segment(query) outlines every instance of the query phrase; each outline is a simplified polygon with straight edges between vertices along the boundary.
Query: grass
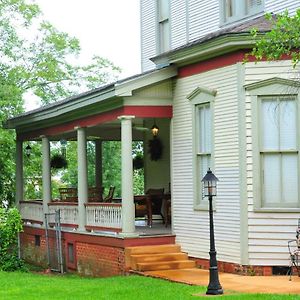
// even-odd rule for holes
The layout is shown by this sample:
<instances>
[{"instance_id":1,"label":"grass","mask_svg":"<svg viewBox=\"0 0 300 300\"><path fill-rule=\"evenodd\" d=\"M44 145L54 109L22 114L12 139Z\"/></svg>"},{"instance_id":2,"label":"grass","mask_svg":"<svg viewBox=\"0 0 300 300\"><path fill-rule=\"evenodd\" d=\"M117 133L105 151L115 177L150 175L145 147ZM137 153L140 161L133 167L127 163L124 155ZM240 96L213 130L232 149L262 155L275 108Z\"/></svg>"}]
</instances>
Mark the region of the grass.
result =
<instances>
[{"instance_id":1,"label":"grass","mask_svg":"<svg viewBox=\"0 0 300 300\"><path fill-rule=\"evenodd\" d=\"M202 299L209 297L195 296L195 294L202 295L206 292L206 287L194 286L185 285L152 278L137 276L119 276L107 278L89 278L72 275L44 275L29 273L12 273L0 272L0 299L6 300L15 299L29 300L42 299L67 299L73 300L82 299L87 300L92 299L103 300L101 299L109 300L128 299L133 300L137 299L144 300L169 300ZM300 299L299 295L275 295L230 293L221 297L228 299L239 299L248 300L257 299L262 300L266 299L271 300L287 299L289 300Z\"/></svg>"}]
</instances>

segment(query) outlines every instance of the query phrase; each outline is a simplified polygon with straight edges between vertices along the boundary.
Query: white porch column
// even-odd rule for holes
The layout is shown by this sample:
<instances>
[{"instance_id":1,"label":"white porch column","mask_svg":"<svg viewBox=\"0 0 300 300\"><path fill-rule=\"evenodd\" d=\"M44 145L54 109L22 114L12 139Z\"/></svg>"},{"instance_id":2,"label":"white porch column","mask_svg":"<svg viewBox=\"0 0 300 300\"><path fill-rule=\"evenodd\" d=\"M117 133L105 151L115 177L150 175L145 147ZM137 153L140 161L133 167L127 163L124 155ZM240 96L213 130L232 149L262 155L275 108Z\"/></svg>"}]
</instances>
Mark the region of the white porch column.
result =
<instances>
[{"instance_id":1,"label":"white porch column","mask_svg":"<svg viewBox=\"0 0 300 300\"><path fill-rule=\"evenodd\" d=\"M48 213L48 205L51 201L52 196L51 191L51 178L50 157L50 143L48 137L44 136L42 136L42 182L43 202L43 211L44 213Z\"/></svg>"},{"instance_id":2,"label":"white porch column","mask_svg":"<svg viewBox=\"0 0 300 300\"><path fill-rule=\"evenodd\" d=\"M102 140L96 140L95 143L95 183L96 187L102 187L103 182L102 181Z\"/></svg>"},{"instance_id":3,"label":"white porch column","mask_svg":"<svg viewBox=\"0 0 300 300\"><path fill-rule=\"evenodd\" d=\"M121 169L122 183L121 187L122 191L122 234L128 236L135 234L135 214L133 192L133 172L132 149L132 120L135 116L121 116L117 118L121 120L121 163L122 171Z\"/></svg>"},{"instance_id":4,"label":"white porch column","mask_svg":"<svg viewBox=\"0 0 300 300\"><path fill-rule=\"evenodd\" d=\"M86 219L86 212L85 205L88 201L88 187L87 164L87 159L86 136L86 132L85 128L76 127L77 131L77 151L78 173L78 221L79 219L78 230L81 231L85 231Z\"/></svg>"},{"instance_id":5,"label":"white porch column","mask_svg":"<svg viewBox=\"0 0 300 300\"><path fill-rule=\"evenodd\" d=\"M16 203L15 203L17 208L19 208L19 203L24 200L24 187L23 168L23 143L21 140L17 140L16 143L16 200L15 198Z\"/></svg>"}]
</instances>

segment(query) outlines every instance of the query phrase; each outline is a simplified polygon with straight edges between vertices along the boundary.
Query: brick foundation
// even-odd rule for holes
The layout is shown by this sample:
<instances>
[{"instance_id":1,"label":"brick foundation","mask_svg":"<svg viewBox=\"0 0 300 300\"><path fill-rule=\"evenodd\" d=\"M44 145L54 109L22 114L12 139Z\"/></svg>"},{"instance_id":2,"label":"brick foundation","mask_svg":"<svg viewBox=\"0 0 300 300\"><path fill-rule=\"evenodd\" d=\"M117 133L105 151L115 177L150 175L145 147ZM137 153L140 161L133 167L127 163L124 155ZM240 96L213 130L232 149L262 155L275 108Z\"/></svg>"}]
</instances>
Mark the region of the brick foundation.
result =
<instances>
[{"instance_id":1,"label":"brick foundation","mask_svg":"<svg viewBox=\"0 0 300 300\"><path fill-rule=\"evenodd\" d=\"M77 272L82 275L91 276L100 276L102 277L127 274L128 270L125 265L125 247L148 245L171 244L175 244L175 236L163 236L132 238L123 238L102 236L76 233L77 232L62 232L63 259L66 271ZM21 247L21 254L24 259L30 263L47 268L47 254L45 232L43 229L24 226L24 232L20 235ZM54 244L55 240L51 238L49 242ZM40 244L36 245L36 240L40 240Z\"/></svg>"},{"instance_id":2,"label":"brick foundation","mask_svg":"<svg viewBox=\"0 0 300 300\"><path fill-rule=\"evenodd\" d=\"M241 265L233 263L218 261L218 270L221 272L229 273L252 276L256 275L257 276L269 276L273 275L272 270L272 266L249 266ZM207 259L203 259L190 257L190 259L194 260L196 262L196 266L199 268L204 269L209 269L209 260Z\"/></svg>"}]
</instances>

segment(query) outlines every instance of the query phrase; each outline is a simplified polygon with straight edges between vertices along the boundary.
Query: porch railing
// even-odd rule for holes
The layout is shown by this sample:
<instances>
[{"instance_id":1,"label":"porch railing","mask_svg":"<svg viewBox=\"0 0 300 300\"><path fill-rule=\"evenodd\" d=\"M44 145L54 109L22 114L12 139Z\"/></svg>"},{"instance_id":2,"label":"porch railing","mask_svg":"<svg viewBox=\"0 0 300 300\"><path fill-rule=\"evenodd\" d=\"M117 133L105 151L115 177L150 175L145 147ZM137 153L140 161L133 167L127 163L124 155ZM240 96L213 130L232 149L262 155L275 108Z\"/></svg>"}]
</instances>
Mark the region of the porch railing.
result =
<instances>
[{"instance_id":1,"label":"porch railing","mask_svg":"<svg viewBox=\"0 0 300 300\"><path fill-rule=\"evenodd\" d=\"M44 220L43 208L43 204L41 200L38 200L34 201L20 201L20 212L23 220L26 221L33 223L42 224L43 224Z\"/></svg>"},{"instance_id":2,"label":"porch railing","mask_svg":"<svg viewBox=\"0 0 300 300\"><path fill-rule=\"evenodd\" d=\"M78 226L78 207L77 203L56 202L52 202L48 204L49 208L49 213L55 213L55 211L60 210L60 222L62 226L67 226L77 228ZM54 218L52 221L50 218L50 222L54 223Z\"/></svg>"},{"instance_id":3,"label":"porch railing","mask_svg":"<svg viewBox=\"0 0 300 300\"><path fill-rule=\"evenodd\" d=\"M87 225L87 229L99 229L115 231L121 231L122 225L122 221L121 217L122 211L122 204L118 203L87 203L86 206Z\"/></svg>"},{"instance_id":4,"label":"porch railing","mask_svg":"<svg viewBox=\"0 0 300 300\"><path fill-rule=\"evenodd\" d=\"M86 228L89 230L104 230L120 232L122 227L122 203L85 203L86 211ZM48 204L49 209L49 213L54 213L56 210L60 210L61 225L76 228L78 227L78 203L58 202L52 202ZM22 201L20 204L20 208L22 219L29 222L43 224L44 220L43 205L42 201Z\"/></svg>"}]
</instances>

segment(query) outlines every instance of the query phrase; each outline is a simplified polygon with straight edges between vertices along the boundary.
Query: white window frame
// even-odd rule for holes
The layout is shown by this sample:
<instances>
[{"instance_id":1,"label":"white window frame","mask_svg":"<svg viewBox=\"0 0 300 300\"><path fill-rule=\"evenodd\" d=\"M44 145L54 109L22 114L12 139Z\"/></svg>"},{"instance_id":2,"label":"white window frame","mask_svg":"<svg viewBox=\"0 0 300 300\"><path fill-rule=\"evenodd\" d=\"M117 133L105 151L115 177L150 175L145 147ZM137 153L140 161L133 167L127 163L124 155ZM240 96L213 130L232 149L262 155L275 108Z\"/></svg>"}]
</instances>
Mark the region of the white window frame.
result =
<instances>
[{"instance_id":1,"label":"white window frame","mask_svg":"<svg viewBox=\"0 0 300 300\"><path fill-rule=\"evenodd\" d=\"M241 20L241 19L246 18L253 15L264 12L264 0L261 0L261 5L251 9L248 4L250 0L220 0L220 16L221 24L226 24ZM227 10L226 3L231 1L232 5L233 15L229 17L226 18L225 10L226 11Z\"/></svg>"},{"instance_id":2,"label":"white window frame","mask_svg":"<svg viewBox=\"0 0 300 300\"><path fill-rule=\"evenodd\" d=\"M187 98L190 102L192 106L192 123L193 145L193 158L192 162L193 168L193 186L194 210L208 210L208 202L207 197L203 197L202 175L208 170L201 170L200 167L199 161L202 157L210 155L210 162L211 166L209 166L213 171L214 169L214 124L213 119L214 113L214 103L216 92L217 91L202 87L198 87L190 93ZM199 107L204 107L209 105L210 111L210 148L211 146L210 152L199 152L200 127L199 120Z\"/></svg>"},{"instance_id":3,"label":"white window frame","mask_svg":"<svg viewBox=\"0 0 300 300\"><path fill-rule=\"evenodd\" d=\"M300 85L297 81L275 77L254 83L245 85L247 96L251 96L251 103L252 143L253 167L253 172L252 176L253 180L252 184L253 186L253 210L259 212L300 212L300 190L298 189L298 202L297 207L277 206L279 207L264 206L263 191L263 185L262 181L263 175L262 171L263 169L261 158L262 154L269 151L263 151L261 144L261 132L262 128L260 122L260 113L261 101L269 97L274 98L278 97L283 98L294 98L296 102L297 130L296 137L297 135L297 148L293 153L298 152L298 163L296 167L298 168L298 187L300 186L300 163L299 140L298 133L299 135L300 102L299 89Z\"/></svg>"},{"instance_id":4,"label":"white window frame","mask_svg":"<svg viewBox=\"0 0 300 300\"><path fill-rule=\"evenodd\" d=\"M296 142L295 148L289 149L281 148L280 137L281 122L278 119L276 115L281 114L281 110L284 110L284 101L291 100L295 102L296 127L298 118L297 109L297 105L296 96L260 96L258 99L259 108L258 106L259 114L259 118L258 122L259 130L259 143L260 165L261 173L260 173L262 192L262 207L270 208L273 207L277 208L278 207L299 207L299 190L297 199L295 199L296 205L290 203L284 203L283 194L283 189L284 189L282 181L283 172L281 168L282 166L282 160L284 156L293 155L297 155L298 166L299 165L298 136L298 131L297 126L295 134ZM279 158L280 166L279 176L280 180L279 187L280 195L279 199L280 203L271 203L267 204L265 200L264 185L264 174L268 171L264 169L264 162L267 156L276 156ZM275 102L274 117L274 122L278 123L278 128L275 129L278 136L279 149L271 149L263 146L264 127L262 123L263 116L263 112L262 108L263 102ZM299 168L297 168L297 177L299 178ZM299 179L298 180L297 186L299 186ZM289 171L292 173L293 169Z\"/></svg>"},{"instance_id":5,"label":"white window frame","mask_svg":"<svg viewBox=\"0 0 300 300\"><path fill-rule=\"evenodd\" d=\"M169 50L170 50L171 39L170 32L170 0L157 0L156 6L157 8L157 12L156 16L157 20L156 38L157 42L157 53L160 54ZM162 5L167 5L169 9L166 9L165 14L163 14L163 10L161 9Z\"/></svg>"}]
</instances>

